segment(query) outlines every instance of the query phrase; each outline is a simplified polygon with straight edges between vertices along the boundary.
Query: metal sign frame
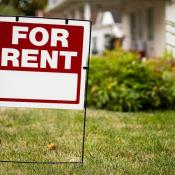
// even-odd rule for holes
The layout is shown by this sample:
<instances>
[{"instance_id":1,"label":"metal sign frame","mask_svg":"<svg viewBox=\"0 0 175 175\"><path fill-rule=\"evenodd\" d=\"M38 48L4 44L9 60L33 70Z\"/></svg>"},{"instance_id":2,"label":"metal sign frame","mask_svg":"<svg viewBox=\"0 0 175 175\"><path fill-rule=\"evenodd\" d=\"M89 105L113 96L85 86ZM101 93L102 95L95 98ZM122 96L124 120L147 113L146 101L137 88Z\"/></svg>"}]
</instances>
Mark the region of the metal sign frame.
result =
<instances>
[{"instance_id":1,"label":"metal sign frame","mask_svg":"<svg viewBox=\"0 0 175 175\"><path fill-rule=\"evenodd\" d=\"M86 130L87 112L87 104L88 86L89 73L90 61L90 54L91 38L92 22L89 20L84 20L68 19L56 18L38 17L29 16L31 18L37 18L52 19L56 19L65 20L65 24L68 24L69 20L80 21L88 21L90 24L90 28L89 45L89 50L87 63L87 67L83 67L83 70L86 71L86 75L85 90L84 104L83 117L83 124L82 141L81 154L80 161L75 161L77 162L71 161L63 161L55 162L35 161L24 161L6 160L0 160L0 163L7 163L24 164L52 164L50 165L57 164L84 164L85 152L85 144ZM20 17L27 18L28 16L2 16L1 14L1 17L16 17L16 22L20 20L19 19Z\"/></svg>"}]
</instances>

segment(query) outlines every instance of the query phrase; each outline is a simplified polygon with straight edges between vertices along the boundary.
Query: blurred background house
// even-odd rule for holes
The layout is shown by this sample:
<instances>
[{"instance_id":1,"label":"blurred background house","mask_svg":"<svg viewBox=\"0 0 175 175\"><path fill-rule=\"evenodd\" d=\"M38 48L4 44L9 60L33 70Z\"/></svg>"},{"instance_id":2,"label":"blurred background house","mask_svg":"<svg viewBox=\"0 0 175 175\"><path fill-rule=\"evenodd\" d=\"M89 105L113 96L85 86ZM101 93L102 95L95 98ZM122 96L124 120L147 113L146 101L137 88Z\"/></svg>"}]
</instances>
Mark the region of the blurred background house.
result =
<instances>
[{"instance_id":1,"label":"blurred background house","mask_svg":"<svg viewBox=\"0 0 175 175\"><path fill-rule=\"evenodd\" d=\"M93 25L92 28L91 52L93 54L102 54L105 49L113 49L121 46L121 42L123 37L123 34L121 26L121 17L119 13L115 10L108 11L108 8L104 10L101 10L101 1L97 1L100 3L96 3L95 1L91 1L90 4L88 2L84 1L71 1L65 2L67 1L53 0L49 0L48 7L46 14L47 16L52 17L68 18L77 19L81 19L92 20ZM62 9L62 4L64 6ZM68 4L63 4L66 3ZM61 8L62 10L60 11Z\"/></svg>"},{"instance_id":2,"label":"blurred background house","mask_svg":"<svg viewBox=\"0 0 175 175\"><path fill-rule=\"evenodd\" d=\"M64 18L81 19L92 20L93 25L92 29L91 48L91 54L103 54L105 49L114 49L120 47L126 50L140 52L141 56L154 57L159 57L167 50L175 55L175 0L0 0L0 15L14 15L41 16L60 18Z\"/></svg>"},{"instance_id":3,"label":"blurred background house","mask_svg":"<svg viewBox=\"0 0 175 175\"><path fill-rule=\"evenodd\" d=\"M93 25L92 30L92 38L91 45L92 47L91 52L94 54L100 54L106 49L113 49L121 46L123 49L128 50L136 51L140 52L142 56L157 57L161 56L166 49L167 49L175 54L175 27L173 23L175 20L175 0L49 0L47 9L45 15L49 17L67 18L78 19L92 20Z\"/></svg>"}]
</instances>

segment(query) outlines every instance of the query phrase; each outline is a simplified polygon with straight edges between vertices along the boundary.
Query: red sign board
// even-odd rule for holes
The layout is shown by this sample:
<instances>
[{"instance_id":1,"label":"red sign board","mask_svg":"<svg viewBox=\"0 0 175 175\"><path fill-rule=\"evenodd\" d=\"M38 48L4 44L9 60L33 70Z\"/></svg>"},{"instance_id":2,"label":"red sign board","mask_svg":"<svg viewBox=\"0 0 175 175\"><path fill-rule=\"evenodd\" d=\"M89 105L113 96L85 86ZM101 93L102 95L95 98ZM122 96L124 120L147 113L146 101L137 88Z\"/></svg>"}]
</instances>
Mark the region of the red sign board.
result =
<instances>
[{"instance_id":1,"label":"red sign board","mask_svg":"<svg viewBox=\"0 0 175 175\"><path fill-rule=\"evenodd\" d=\"M20 17L17 22L15 17L0 17L0 85L0 106L25 107L53 108L74 109L83 109L84 102L85 80L86 71L82 69L87 63L89 49L90 27L90 21L85 21L69 20L67 25L64 20L39 18L30 18Z\"/></svg>"}]
</instances>

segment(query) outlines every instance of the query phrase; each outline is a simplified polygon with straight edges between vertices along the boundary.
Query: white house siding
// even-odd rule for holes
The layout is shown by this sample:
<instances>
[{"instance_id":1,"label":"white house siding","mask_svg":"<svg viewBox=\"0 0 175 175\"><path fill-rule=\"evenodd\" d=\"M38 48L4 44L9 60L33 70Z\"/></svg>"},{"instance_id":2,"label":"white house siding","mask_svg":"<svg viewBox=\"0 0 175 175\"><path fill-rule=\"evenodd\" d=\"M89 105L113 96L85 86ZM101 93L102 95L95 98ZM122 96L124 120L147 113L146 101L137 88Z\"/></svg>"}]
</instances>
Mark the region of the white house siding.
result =
<instances>
[{"instance_id":1,"label":"white house siding","mask_svg":"<svg viewBox=\"0 0 175 175\"><path fill-rule=\"evenodd\" d=\"M165 2L160 0L132 0L125 4L122 19L122 23L124 31L125 39L123 45L124 49L129 50L132 48L132 43L130 25L130 14L135 11L138 18L139 16L141 20L139 25L141 25L142 33L142 38L141 38L145 45L145 48L147 56L154 56L158 57L162 55L165 50ZM153 7L154 11L154 20L153 18L154 24L154 39L149 41L147 35L147 27L146 12L149 7Z\"/></svg>"},{"instance_id":2,"label":"white house siding","mask_svg":"<svg viewBox=\"0 0 175 175\"><path fill-rule=\"evenodd\" d=\"M175 1L171 3L167 3L166 6L166 22L167 20L166 31L167 31L166 34L166 43L171 45L173 46L168 46L167 44L167 48L169 51L173 51L172 52L175 57L175 48L172 47L175 47L175 26L171 25L168 23L173 22L174 24L175 25Z\"/></svg>"}]
</instances>

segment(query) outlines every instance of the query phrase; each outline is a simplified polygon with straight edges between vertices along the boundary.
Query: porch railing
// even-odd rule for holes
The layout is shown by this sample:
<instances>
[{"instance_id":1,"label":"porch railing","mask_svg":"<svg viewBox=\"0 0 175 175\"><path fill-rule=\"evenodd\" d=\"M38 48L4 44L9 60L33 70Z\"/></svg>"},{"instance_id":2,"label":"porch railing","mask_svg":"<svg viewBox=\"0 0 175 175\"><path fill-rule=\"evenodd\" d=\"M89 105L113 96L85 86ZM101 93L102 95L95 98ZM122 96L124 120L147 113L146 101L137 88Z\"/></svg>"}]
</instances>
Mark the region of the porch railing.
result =
<instances>
[{"instance_id":1,"label":"porch railing","mask_svg":"<svg viewBox=\"0 0 175 175\"><path fill-rule=\"evenodd\" d=\"M166 33L172 35L170 36L175 37L175 22L170 21L166 21L166 29ZM168 43L167 41L166 45L174 49L175 49L175 43ZM171 28L171 30L169 29L167 29L167 28Z\"/></svg>"}]
</instances>

